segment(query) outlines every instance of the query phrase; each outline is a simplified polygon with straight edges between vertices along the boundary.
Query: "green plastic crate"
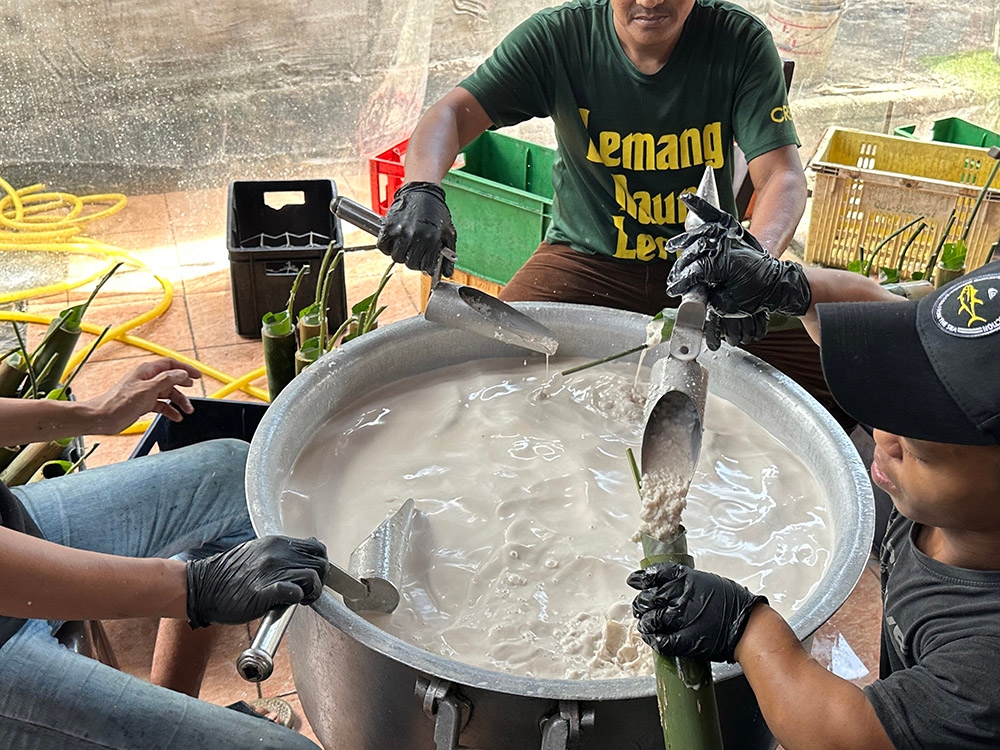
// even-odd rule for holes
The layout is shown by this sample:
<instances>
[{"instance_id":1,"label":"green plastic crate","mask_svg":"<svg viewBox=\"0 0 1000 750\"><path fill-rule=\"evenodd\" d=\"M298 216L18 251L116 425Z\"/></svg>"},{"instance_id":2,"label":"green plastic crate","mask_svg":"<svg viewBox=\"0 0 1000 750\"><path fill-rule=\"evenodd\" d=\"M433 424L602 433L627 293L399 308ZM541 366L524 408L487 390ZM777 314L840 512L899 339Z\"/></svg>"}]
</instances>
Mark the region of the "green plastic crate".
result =
<instances>
[{"instance_id":1,"label":"green plastic crate","mask_svg":"<svg viewBox=\"0 0 1000 750\"><path fill-rule=\"evenodd\" d=\"M988 148L992 146L1000 146L1000 134L991 131L962 119L953 117L935 120L932 127L931 140L933 141L982 148ZM894 128L894 134L901 137L915 138L915 124Z\"/></svg>"},{"instance_id":2,"label":"green plastic crate","mask_svg":"<svg viewBox=\"0 0 1000 750\"><path fill-rule=\"evenodd\" d=\"M553 196L552 167L556 157L556 150L487 130L463 150L464 166L450 170L443 181L448 203L457 232L457 269L498 284L506 284L539 245L550 223Z\"/></svg>"}]
</instances>

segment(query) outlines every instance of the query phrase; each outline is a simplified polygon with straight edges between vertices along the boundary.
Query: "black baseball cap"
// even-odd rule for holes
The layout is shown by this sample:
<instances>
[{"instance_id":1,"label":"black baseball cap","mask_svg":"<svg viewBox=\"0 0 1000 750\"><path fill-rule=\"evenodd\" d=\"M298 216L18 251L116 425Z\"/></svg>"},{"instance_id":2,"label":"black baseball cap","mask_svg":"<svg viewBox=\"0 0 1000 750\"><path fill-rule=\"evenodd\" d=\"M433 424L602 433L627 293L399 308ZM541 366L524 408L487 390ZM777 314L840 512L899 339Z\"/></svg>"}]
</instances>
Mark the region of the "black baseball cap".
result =
<instances>
[{"instance_id":1,"label":"black baseball cap","mask_svg":"<svg viewBox=\"0 0 1000 750\"><path fill-rule=\"evenodd\" d=\"M821 354L825 378L838 404L862 424L905 437L937 442L970 445L1000 445L1000 260L970 272L918 301L833 303L816 305L821 327Z\"/></svg>"}]
</instances>

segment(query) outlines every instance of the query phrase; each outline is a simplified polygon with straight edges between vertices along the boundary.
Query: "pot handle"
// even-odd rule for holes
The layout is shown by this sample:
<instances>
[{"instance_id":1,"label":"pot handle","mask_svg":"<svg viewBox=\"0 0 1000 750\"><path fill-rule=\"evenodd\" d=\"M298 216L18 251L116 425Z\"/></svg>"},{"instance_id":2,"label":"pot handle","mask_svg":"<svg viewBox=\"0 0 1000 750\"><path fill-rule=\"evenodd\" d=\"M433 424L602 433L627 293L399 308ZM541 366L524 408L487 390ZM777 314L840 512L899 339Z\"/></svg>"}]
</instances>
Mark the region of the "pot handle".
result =
<instances>
[{"instance_id":1,"label":"pot handle","mask_svg":"<svg viewBox=\"0 0 1000 750\"><path fill-rule=\"evenodd\" d=\"M417 679L415 690L417 697L422 700L425 713L435 720L433 738L435 750L473 750L459 744L459 734L468 722L472 712L472 705L454 693L450 682L436 678L421 678ZM581 733L594 725L594 713L592 709L581 711L578 701L559 701L559 711L541 719L540 726L542 737L540 750L569 750L574 747Z\"/></svg>"}]
</instances>

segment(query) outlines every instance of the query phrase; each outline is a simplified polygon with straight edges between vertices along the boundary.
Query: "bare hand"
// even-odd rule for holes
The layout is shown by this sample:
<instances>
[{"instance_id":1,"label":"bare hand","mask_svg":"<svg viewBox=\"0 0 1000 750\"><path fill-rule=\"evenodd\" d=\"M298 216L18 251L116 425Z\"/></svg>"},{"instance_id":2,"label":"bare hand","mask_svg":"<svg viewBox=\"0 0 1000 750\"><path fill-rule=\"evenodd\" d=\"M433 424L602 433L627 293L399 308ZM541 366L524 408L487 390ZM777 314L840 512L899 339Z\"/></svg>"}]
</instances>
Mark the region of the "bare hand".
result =
<instances>
[{"instance_id":1,"label":"bare hand","mask_svg":"<svg viewBox=\"0 0 1000 750\"><path fill-rule=\"evenodd\" d=\"M171 421L180 422L185 414L191 414L194 409L189 399L178 388L192 386L200 374L196 368L173 359L165 357L138 365L125 376L107 393L87 402L94 410L95 434L115 435L149 412L162 414Z\"/></svg>"}]
</instances>

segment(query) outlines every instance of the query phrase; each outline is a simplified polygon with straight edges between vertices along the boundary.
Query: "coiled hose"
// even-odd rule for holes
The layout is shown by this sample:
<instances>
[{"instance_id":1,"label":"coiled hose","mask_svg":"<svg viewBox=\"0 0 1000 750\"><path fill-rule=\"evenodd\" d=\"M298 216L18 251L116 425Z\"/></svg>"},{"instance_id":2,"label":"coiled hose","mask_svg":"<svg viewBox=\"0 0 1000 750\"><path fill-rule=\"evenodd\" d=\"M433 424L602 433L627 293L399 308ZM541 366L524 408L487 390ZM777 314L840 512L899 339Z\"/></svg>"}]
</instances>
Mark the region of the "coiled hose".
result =
<instances>
[{"instance_id":1,"label":"coiled hose","mask_svg":"<svg viewBox=\"0 0 1000 750\"><path fill-rule=\"evenodd\" d=\"M93 348L113 340L163 356L171 357L197 369L203 374L225 384L222 388L211 394L210 398L223 398L238 389L267 403L267 392L250 384L266 374L263 366L236 378L221 372L201 362L129 333L133 329L159 317L169 309L173 298L173 285L123 249L84 236L83 232L88 223L114 215L126 207L126 196L114 193L78 196L62 192L46 192L42 183L15 190L4 178L0 178L0 251L31 251L83 255L106 260L106 264L92 273L81 278L0 295L0 305L54 294L77 288L104 276L117 264L123 263L150 273L162 287L163 297L152 309L111 328L105 336L75 354L68 364L66 372L71 372ZM21 322L49 326L53 317L12 311L0 311L0 321ZM143 420L124 430L122 434L135 434L145 430L150 420ZM82 330L96 337L104 329L83 321Z\"/></svg>"}]
</instances>

